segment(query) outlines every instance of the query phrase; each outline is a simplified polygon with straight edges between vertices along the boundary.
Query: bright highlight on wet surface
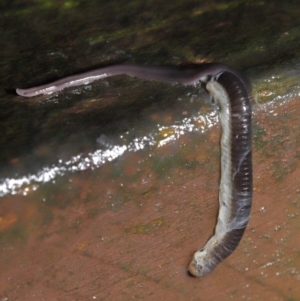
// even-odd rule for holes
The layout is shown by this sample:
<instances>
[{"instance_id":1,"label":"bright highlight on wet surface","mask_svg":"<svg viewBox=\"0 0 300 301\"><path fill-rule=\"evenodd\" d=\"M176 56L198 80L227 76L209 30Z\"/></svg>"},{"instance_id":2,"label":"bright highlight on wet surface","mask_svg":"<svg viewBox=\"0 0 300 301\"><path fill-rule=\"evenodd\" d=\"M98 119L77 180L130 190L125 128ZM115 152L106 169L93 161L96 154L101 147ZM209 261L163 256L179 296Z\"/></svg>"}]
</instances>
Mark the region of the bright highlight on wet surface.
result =
<instances>
[{"instance_id":1,"label":"bright highlight on wet surface","mask_svg":"<svg viewBox=\"0 0 300 301\"><path fill-rule=\"evenodd\" d=\"M134 138L133 140L119 145L115 145L106 138L105 134L101 134L96 141L103 147L84 156L80 154L72 157L66 161L59 160L56 165L48 166L43 167L40 171L34 174L29 174L22 176L18 176L11 178L2 179L0 183L0 197L9 194L21 194L25 195L29 192L26 186L35 184L34 190L38 189L38 184L46 183L54 180L59 177L72 173L80 171L97 169L107 162L110 162L120 157L127 152L136 152L145 148L154 146L161 147L170 143L175 142L178 138L186 133L203 132L218 122L218 113L214 112L206 115L199 115L195 117L185 118L170 126L163 126L157 125L156 129L149 133L147 136ZM126 133L120 137L126 137Z\"/></svg>"}]
</instances>

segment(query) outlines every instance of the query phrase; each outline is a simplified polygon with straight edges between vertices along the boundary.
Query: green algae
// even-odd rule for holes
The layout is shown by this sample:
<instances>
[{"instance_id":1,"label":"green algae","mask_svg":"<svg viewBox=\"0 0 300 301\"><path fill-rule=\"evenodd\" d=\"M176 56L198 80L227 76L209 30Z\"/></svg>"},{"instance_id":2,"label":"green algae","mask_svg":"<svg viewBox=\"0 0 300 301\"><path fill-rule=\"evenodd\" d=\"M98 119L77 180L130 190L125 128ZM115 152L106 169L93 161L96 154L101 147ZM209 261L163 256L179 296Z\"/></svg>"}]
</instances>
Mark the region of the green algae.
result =
<instances>
[{"instance_id":1,"label":"green algae","mask_svg":"<svg viewBox=\"0 0 300 301\"><path fill-rule=\"evenodd\" d=\"M151 233L155 230L160 227L164 224L164 218L158 218L148 222L145 224L141 224L133 226L129 228L126 228L125 231L126 233L143 234L147 234Z\"/></svg>"}]
</instances>

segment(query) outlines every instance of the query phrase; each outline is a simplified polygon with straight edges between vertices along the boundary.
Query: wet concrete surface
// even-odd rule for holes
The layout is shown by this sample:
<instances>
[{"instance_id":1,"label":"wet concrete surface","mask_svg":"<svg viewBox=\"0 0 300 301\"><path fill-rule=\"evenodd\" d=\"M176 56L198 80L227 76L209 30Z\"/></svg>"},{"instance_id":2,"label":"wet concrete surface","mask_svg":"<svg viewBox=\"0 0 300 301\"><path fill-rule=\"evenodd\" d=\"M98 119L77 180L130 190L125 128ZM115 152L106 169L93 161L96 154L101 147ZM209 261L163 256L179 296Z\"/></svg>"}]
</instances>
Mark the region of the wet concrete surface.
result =
<instances>
[{"instance_id":1,"label":"wet concrete surface","mask_svg":"<svg viewBox=\"0 0 300 301\"><path fill-rule=\"evenodd\" d=\"M292 99L275 108L270 105L256 106L254 124L255 131L254 164L254 193L252 215L244 237L237 250L210 275L202 279L195 279L187 275L186 267L194 250L202 246L212 233L216 221L219 172L218 151L219 129L215 127L203 134L202 141L188 134L178 140L178 146L170 145L155 153L161 158L155 170L143 162L145 154L133 153L120 161L110 163L96 171L89 171L69 176L49 185L48 192L45 186L25 196L6 196L2 198L1 217L2 248L1 252L2 288L9 300L20 300L36 298L40 300L72 300L91 299L102 300L155 299L170 300L175 297L190 300L209 300L233 298L250 300L254 299L287 300L299 296L299 222L299 190L298 181L300 148L298 134L299 124L298 99ZM171 161L179 160L183 151L185 163L179 167Z\"/></svg>"}]
</instances>

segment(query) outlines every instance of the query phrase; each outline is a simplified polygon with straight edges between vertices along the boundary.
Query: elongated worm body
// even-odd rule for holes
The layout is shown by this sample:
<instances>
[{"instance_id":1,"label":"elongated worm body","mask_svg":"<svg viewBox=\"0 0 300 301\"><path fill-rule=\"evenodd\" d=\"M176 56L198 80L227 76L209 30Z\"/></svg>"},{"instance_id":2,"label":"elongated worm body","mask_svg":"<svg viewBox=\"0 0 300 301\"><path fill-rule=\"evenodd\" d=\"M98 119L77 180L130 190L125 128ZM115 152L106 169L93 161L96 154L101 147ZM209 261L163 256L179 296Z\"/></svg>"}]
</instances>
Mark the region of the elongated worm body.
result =
<instances>
[{"instance_id":1,"label":"elongated worm body","mask_svg":"<svg viewBox=\"0 0 300 301\"><path fill-rule=\"evenodd\" d=\"M252 200L252 148L251 125L251 102L246 88L243 83L235 74L228 72L224 72L213 81L208 82L206 88L219 103L220 109L220 118L222 130L221 145L221 180L219 194L219 214L214 236L210 238L204 247L195 253L193 258L188 268L190 273L195 276L204 276L213 270L217 265L234 251L241 239L249 219Z\"/></svg>"},{"instance_id":2,"label":"elongated worm body","mask_svg":"<svg viewBox=\"0 0 300 301\"><path fill-rule=\"evenodd\" d=\"M227 71L232 73L241 79L249 94L251 90L251 85L247 78L246 78L238 71L226 65L215 63L208 63L199 65L171 67L158 67L135 65L117 64L104 67L83 73L66 77L48 84L26 89L16 89L17 94L24 97L31 97L43 94L51 94L70 87L85 85L97 80L117 75L125 75L142 79L151 80L174 83L180 83L186 85L192 85L202 81L207 82L211 76L214 76L221 72Z\"/></svg>"},{"instance_id":3,"label":"elongated worm body","mask_svg":"<svg viewBox=\"0 0 300 301\"><path fill-rule=\"evenodd\" d=\"M63 78L51 83L28 89L17 89L16 91L20 96L30 97L42 94L50 94L69 87L87 84L99 79L121 74L144 79L191 85L201 82L206 83L206 89L210 92L214 99L218 101L220 109L220 120L222 129L221 146L221 177L219 195L219 213L215 233L201 250L196 251L188 268L189 272L195 276L204 276L213 270L217 265L234 251L241 239L249 219L252 200L252 152L251 119L252 110L250 97L251 89L251 84L240 72L226 65L213 63L183 67L155 67L132 65L112 65L84 73Z\"/></svg>"}]
</instances>

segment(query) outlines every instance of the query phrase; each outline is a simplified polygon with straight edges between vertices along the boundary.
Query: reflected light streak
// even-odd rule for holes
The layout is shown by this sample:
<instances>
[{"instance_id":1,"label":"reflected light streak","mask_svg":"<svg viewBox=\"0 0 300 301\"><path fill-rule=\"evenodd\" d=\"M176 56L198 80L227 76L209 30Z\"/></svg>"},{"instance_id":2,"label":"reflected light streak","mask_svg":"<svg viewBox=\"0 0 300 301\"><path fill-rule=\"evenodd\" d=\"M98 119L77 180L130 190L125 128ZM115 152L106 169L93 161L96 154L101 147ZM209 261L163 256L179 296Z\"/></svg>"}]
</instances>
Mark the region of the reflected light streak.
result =
<instances>
[{"instance_id":1,"label":"reflected light streak","mask_svg":"<svg viewBox=\"0 0 300 301\"><path fill-rule=\"evenodd\" d=\"M211 115L199 115L196 117L185 118L176 124L169 126L161 126L157 125L156 129L143 137L134 139L129 143L122 145L105 144L106 149L99 149L84 156L80 154L72 157L66 161L58 160L57 164L50 166L45 166L35 174L29 174L22 176L18 176L15 178L0 179L0 197L10 194L21 194L25 195L29 192L28 185L33 185L32 190L37 190L37 184L46 183L52 181L57 177L63 176L67 174L90 169L93 170L98 168L104 164L112 161L123 155L126 152L136 152L150 146L150 147L155 145L161 147L175 141L181 136L189 132L203 132L218 122L218 114ZM163 135L159 134L166 129L171 134ZM102 134L99 139L105 139L105 135Z\"/></svg>"}]
</instances>

